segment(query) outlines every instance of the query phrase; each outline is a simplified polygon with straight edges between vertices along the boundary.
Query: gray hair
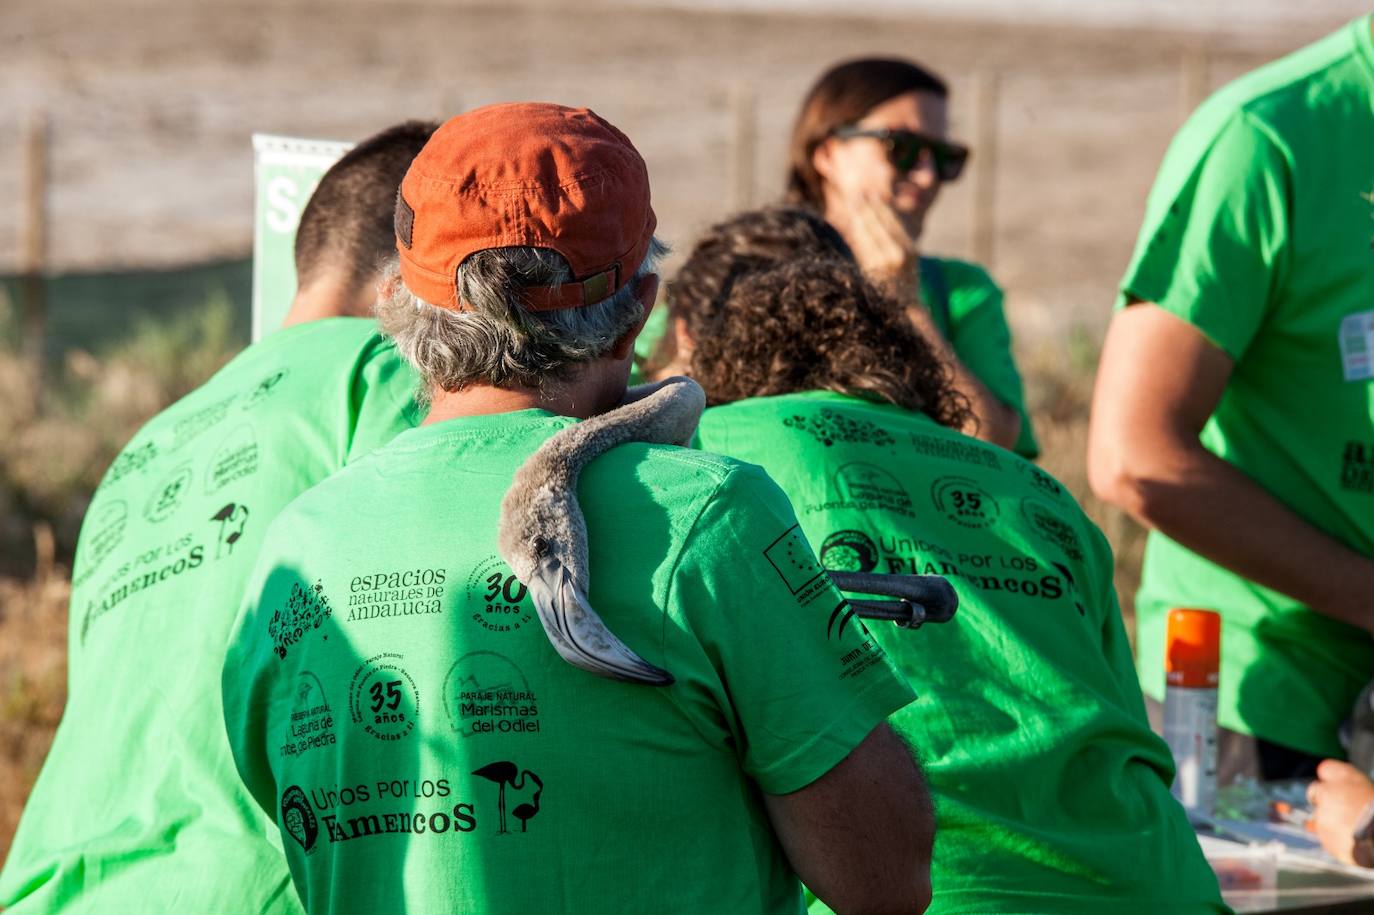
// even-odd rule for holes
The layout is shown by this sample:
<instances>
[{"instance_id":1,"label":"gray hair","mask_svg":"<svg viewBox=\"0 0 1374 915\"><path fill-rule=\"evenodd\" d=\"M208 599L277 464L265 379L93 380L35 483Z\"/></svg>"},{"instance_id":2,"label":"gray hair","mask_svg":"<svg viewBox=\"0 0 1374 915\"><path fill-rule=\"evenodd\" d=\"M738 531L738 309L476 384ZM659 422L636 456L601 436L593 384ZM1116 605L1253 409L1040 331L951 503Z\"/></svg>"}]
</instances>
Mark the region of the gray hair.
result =
<instances>
[{"instance_id":1,"label":"gray hair","mask_svg":"<svg viewBox=\"0 0 1374 915\"><path fill-rule=\"evenodd\" d=\"M466 258L456 271L457 291L466 309L462 312L437 307L414 296L401 280L398 260L393 258L386 268L376 309L380 327L421 375L427 392L435 386L451 392L479 382L499 387L541 388L548 382L566 379L581 365L601 356L643 317L644 307L637 295L639 279L653 272L668 248L655 237L633 280L608 298L588 306L538 313L527 310L518 295L521 287L558 285L575 279L565 258L551 250L528 247L495 248L479 251Z\"/></svg>"}]
</instances>

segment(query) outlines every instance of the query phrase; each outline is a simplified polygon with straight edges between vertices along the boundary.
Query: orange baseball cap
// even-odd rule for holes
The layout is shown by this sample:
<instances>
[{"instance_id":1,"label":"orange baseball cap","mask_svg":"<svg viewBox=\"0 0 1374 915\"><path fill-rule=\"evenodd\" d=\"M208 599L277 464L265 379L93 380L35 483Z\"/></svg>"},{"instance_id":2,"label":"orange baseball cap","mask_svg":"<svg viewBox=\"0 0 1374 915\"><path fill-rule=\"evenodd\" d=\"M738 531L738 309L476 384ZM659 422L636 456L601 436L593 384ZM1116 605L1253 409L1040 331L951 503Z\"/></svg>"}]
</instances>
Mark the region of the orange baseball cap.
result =
<instances>
[{"instance_id":1,"label":"orange baseball cap","mask_svg":"<svg viewBox=\"0 0 1374 915\"><path fill-rule=\"evenodd\" d=\"M526 246L553 250L567 260L576 279L557 286L525 288L521 297L532 311L546 311L579 307L604 300L628 284L647 254L656 224L646 164L626 136L592 111L544 103L513 103L482 107L450 119L437 130L412 163L398 191L395 224L402 280L413 294L434 305L460 311L455 270L470 254L495 247Z\"/></svg>"}]
</instances>

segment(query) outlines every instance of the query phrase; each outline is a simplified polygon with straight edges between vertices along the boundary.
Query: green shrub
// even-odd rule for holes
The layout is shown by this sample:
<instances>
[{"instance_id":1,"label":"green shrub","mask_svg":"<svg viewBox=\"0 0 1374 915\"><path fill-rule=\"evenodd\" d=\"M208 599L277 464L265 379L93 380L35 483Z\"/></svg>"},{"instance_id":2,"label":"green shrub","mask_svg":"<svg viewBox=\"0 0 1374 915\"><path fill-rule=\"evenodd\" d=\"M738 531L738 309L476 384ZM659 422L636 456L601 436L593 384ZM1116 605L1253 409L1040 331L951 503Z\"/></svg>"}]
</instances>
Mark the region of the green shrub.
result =
<instances>
[{"instance_id":1,"label":"green shrub","mask_svg":"<svg viewBox=\"0 0 1374 915\"><path fill-rule=\"evenodd\" d=\"M55 532L58 560L69 565L80 523L92 492L114 456L147 419L203 382L233 356L240 344L233 332L233 309L227 295L217 294L170 322L139 319L127 337L113 341L96 355L82 350L69 350L60 364L49 368L40 391L31 366L20 349L13 308L0 296L0 391L0 428L7 432L0 440L0 574L28 575L33 565L32 532L34 524L45 523Z\"/></svg>"}]
</instances>

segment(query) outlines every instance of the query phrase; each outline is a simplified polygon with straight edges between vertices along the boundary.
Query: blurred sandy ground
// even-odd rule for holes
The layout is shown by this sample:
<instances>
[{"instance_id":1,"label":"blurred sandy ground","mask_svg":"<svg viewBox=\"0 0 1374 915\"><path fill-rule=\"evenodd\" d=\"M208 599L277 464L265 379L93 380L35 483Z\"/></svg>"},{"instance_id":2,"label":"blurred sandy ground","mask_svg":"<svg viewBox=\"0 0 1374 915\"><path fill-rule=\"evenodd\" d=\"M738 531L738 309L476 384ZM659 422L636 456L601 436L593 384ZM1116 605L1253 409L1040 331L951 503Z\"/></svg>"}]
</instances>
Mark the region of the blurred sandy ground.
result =
<instances>
[{"instance_id":1,"label":"blurred sandy ground","mask_svg":"<svg viewBox=\"0 0 1374 915\"><path fill-rule=\"evenodd\" d=\"M494 100L541 99L591 106L627 131L648 159L662 233L683 252L699 230L734 207L773 200L780 190L787 129L802 93L825 65L847 55L889 53L918 57L952 79L954 132L972 133L971 86L995 73L1001 85L993 272L1005 287L1047 468L1064 479L1108 532L1119 555L1118 582L1128 614L1142 544L1140 530L1087 495L1082 466L1087 400L1100 335L1159 159L1185 111L1205 90L1330 31L1362 11L1359 5L1323 0L1315 5L1234 3L1186 20L1193 28L1093 27L1042 21L1015 23L888 13L877 17L648 9L643 6L533 3L484 7L464 4L270 2L7 0L0 22L0 197L11 217L0 221L0 273L18 264L22 126L35 111L49 119L51 141L51 269L157 267L248 253L251 241L251 131L353 140L406 117L438 117ZM59 560L47 561L40 527L32 579L0 581L0 857L4 852L63 703L66 581ZM933 254L968 255L972 196L967 182L947 188L926 242ZM757 142L741 182L736 101L752 100ZM103 366L88 367L77 375L102 385ZM1247 14L1264 7L1286 10L1280 18ZM1208 4L1170 1L1173 7L1201 12ZM1000 0L981 0L971 8L997 7Z\"/></svg>"}]
</instances>

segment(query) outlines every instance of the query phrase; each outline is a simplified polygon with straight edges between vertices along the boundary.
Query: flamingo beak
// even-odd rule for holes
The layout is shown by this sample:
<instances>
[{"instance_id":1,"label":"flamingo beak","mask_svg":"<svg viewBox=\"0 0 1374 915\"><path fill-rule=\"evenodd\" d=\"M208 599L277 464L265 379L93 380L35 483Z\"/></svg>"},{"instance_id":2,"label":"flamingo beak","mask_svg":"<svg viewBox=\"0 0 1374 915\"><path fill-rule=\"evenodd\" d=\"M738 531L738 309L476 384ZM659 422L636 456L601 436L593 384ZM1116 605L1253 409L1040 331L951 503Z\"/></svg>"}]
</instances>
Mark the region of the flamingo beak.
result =
<instances>
[{"instance_id":1,"label":"flamingo beak","mask_svg":"<svg viewBox=\"0 0 1374 915\"><path fill-rule=\"evenodd\" d=\"M570 573L557 558L546 553L538 562L527 586L541 623L550 642L561 657L572 665L597 675L623 681L654 686L668 686L676 680L669 672L643 659L612 633L589 603L586 595L576 586Z\"/></svg>"}]
</instances>

